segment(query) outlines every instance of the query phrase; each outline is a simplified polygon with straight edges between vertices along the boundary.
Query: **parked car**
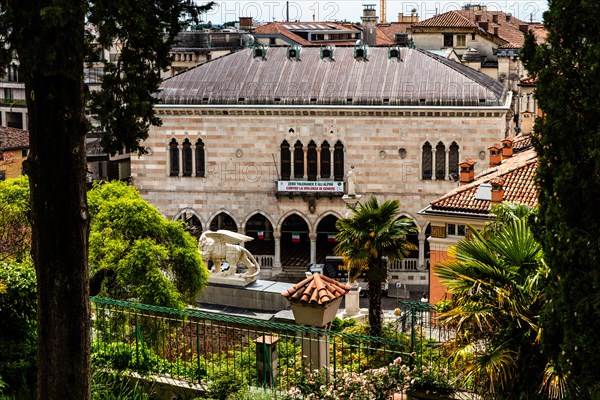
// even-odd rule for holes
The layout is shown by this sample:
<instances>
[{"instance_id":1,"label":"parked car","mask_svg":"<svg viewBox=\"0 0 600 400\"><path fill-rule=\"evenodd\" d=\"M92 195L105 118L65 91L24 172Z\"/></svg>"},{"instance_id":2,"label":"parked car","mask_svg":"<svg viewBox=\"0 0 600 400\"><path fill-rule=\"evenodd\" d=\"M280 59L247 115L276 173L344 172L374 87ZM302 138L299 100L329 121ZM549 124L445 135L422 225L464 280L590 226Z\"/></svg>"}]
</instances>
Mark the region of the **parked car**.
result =
<instances>
[{"instance_id":1,"label":"parked car","mask_svg":"<svg viewBox=\"0 0 600 400\"><path fill-rule=\"evenodd\" d=\"M319 273L343 283L348 282L348 272L344 267L344 263L342 257L338 256L327 256L325 259L325 263L315 263L308 266L306 273L307 276L317 273ZM367 294L367 283L365 279L365 274L364 272L356 280L357 284L361 287L360 296L364 298ZM388 296L388 291L389 285L387 281L382 284L382 291L384 296Z\"/></svg>"}]
</instances>

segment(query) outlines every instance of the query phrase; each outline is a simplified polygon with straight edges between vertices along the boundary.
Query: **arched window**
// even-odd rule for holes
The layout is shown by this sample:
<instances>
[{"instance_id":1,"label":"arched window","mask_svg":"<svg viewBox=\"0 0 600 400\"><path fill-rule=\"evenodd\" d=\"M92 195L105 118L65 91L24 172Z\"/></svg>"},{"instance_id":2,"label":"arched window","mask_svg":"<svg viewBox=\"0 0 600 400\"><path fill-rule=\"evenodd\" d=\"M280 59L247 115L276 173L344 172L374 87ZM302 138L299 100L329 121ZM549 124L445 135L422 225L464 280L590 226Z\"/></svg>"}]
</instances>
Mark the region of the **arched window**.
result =
<instances>
[{"instance_id":1,"label":"arched window","mask_svg":"<svg viewBox=\"0 0 600 400\"><path fill-rule=\"evenodd\" d=\"M441 180L445 179L446 173L446 166L445 162L446 160L445 147L443 143L439 142L436 147L435 166L435 176L436 180Z\"/></svg>"},{"instance_id":2,"label":"arched window","mask_svg":"<svg viewBox=\"0 0 600 400\"><path fill-rule=\"evenodd\" d=\"M196 175L198 177L205 177L206 172L205 167L205 155L204 142L200 139L197 140L195 147Z\"/></svg>"},{"instance_id":3,"label":"arched window","mask_svg":"<svg viewBox=\"0 0 600 400\"><path fill-rule=\"evenodd\" d=\"M334 180L338 181L342 181L344 178L344 147L342 143L338 140L334 146Z\"/></svg>"},{"instance_id":4,"label":"arched window","mask_svg":"<svg viewBox=\"0 0 600 400\"><path fill-rule=\"evenodd\" d=\"M448 161L449 165L449 175L453 177L454 180L457 180L459 176L459 147L456 142L452 142L449 149L449 157Z\"/></svg>"},{"instance_id":5,"label":"arched window","mask_svg":"<svg viewBox=\"0 0 600 400\"><path fill-rule=\"evenodd\" d=\"M185 176L192 176L192 165L193 161L192 154L192 150L190 141L186 138L183 143L182 148L183 172L182 175Z\"/></svg>"},{"instance_id":6,"label":"arched window","mask_svg":"<svg viewBox=\"0 0 600 400\"><path fill-rule=\"evenodd\" d=\"M179 176L179 152L178 145L177 141L173 138L170 143L169 145L170 165L170 176Z\"/></svg>"},{"instance_id":7,"label":"arched window","mask_svg":"<svg viewBox=\"0 0 600 400\"><path fill-rule=\"evenodd\" d=\"M317 179L318 168L317 163L317 152L316 147L317 147L315 142L311 140L308 145L307 154L307 173L309 181L316 181Z\"/></svg>"},{"instance_id":8,"label":"arched window","mask_svg":"<svg viewBox=\"0 0 600 400\"><path fill-rule=\"evenodd\" d=\"M303 147L302 143L298 140L294 145L294 178L298 179L304 178L304 154Z\"/></svg>"},{"instance_id":9,"label":"arched window","mask_svg":"<svg viewBox=\"0 0 600 400\"><path fill-rule=\"evenodd\" d=\"M432 147L429 142L425 142L425 143L422 147L422 179L426 179L428 180L432 179L432 171L433 170L432 163L433 165Z\"/></svg>"},{"instance_id":10,"label":"arched window","mask_svg":"<svg viewBox=\"0 0 600 400\"><path fill-rule=\"evenodd\" d=\"M290 146L288 142L284 140L280 146L281 168L281 180L290 180L291 176L291 157Z\"/></svg>"},{"instance_id":11,"label":"arched window","mask_svg":"<svg viewBox=\"0 0 600 400\"><path fill-rule=\"evenodd\" d=\"M330 146L328 142L324 141L321 146L320 159L320 178L327 179L331 177L331 159Z\"/></svg>"}]
</instances>

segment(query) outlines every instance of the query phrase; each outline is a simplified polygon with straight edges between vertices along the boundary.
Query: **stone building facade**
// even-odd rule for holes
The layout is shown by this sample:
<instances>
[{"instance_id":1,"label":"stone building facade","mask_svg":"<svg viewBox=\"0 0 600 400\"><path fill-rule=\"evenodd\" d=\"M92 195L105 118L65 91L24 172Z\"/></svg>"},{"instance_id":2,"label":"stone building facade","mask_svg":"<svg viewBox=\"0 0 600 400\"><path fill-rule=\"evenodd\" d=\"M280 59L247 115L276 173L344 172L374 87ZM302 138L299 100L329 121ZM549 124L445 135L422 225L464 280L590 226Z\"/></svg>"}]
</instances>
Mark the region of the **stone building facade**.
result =
<instances>
[{"instance_id":1,"label":"stone building facade","mask_svg":"<svg viewBox=\"0 0 600 400\"><path fill-rule=\"evenodd\" d=\"M396 282L426 285L428 264L427 223L417 212L439 196L457 186L459 160L484 155L488 144L505 138L510 97L499 82L461 65L418 50L402 48L395 60L388 48L369 48L366 58L357 59L357 49L337 47L329 60L319 48L302 48L299 57L289 57L288 48L270 48L267 53L256 56L255 49L248 49L220 58L164 81L156 110L163 122L162 126L152 129L146 142L148 154L132 159L132 181L145 198L170 219L182 219L196 228L197 232L210 229L232 229L254 237L255 241L245 244L263 263L263 276L271 276L304 268L309 263L322 262L334 247L335 221L347 215L347 205L374 195L381 201L399 199L403 215L413 220L418 232L410 238L420 249L403 262L390 266L390 287ZM350 169L354 175L356 197L346 195L346 181Z\"/></svg>"}]
</instances>

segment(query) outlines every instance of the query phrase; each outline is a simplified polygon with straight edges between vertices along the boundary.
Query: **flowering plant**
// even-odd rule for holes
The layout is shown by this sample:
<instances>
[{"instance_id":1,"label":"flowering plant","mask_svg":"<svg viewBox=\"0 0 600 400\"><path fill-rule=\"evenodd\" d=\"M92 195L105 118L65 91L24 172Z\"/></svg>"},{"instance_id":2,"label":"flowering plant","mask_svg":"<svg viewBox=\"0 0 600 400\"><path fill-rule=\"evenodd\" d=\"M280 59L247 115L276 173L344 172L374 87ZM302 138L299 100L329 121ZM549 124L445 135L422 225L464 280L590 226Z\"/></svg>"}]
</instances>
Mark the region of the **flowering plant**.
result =
<instances>
[{"instance_id":1,"label":"flowering plant","mask_svg":"<svg viewBox=\"0 0 600 400\"><path fill-rule=\"evenodd\" d=\"M432 374L433 369L429 369L424 373L419 373L416 368L411 368L402 362L402 358L397 358L394 362L385 367L367 370L361 373L346 370L336 371L332 369L314 370L305 369L298 372L294 384L284 395L284 399L298 399L296 398L327 400L387 400L395 393L399 393L406 389L416 388L427 382L430 377L437 379L443 377Z\"/></svg>"}]
</instances>

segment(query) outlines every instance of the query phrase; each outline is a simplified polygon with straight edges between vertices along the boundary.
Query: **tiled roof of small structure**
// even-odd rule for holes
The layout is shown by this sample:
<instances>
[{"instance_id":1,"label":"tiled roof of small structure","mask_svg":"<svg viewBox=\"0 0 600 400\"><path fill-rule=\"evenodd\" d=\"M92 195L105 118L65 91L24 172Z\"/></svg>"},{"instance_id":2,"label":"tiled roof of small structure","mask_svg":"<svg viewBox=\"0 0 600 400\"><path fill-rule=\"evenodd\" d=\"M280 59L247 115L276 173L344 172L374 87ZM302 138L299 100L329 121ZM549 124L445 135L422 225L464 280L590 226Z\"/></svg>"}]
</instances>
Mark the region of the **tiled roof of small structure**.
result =
<instances>
[{"instance_id":1,"label":"tiled roof of small structure","mask_svg":"<svg viewBox=\"0 0 600 400\"><path fill-rule=\"evenodd\" d=\"M29 132L21 129L5 127L0 126L0 150L5 151L7 150L24 149L29 147Z\"/></svg>"},{"instance_id":2,"label":"tiled roof of small structure","mask_svg":"<svg viewBox=\"0 0 600 400\"><path fill-rule=\"evenodd\" d=\"M314 274L295 285L291 288L281 294L291 302L310 304L317 304L324 305L345 295L352 287L342 284L332 279L321 274Z\"/></svg>"},{"instance_id":3,"label":"tiled roof of small structure","mask_svg":"<svg viewBox=\"0 0 600 400\"><path fill-rule=\"evenodd\" d=\"M404 23L393 22L395 23L378 24L376 34L376 44L379 46L388 46L396 44L396 33L403 33L407 32L407 29L414 23L410 23L402 22Z\"/></svg>"},{"instance_id":4,"label":"tiled roof of small structure","mask_svg":"<svg viewBox=\"0 0 600 400\"><path fill-rule=\"evenodd\" d=\"M529 135L519 135L515 137L512 143L513 151L515 153L525 150L529 149L532 145L532 135L528 134Z\"/></svg>"},{"instance_id":5,"label":"tiled roof of small structure","mask_svg":"<svg viewBox=\"0 0 600 400\"><path fill-rule=\"evenodd\" d=\"M476 24L456 11L452 10L421 21L416 23L412 24L412 27L436 27L469 28L477 28L477 24Z\"/></svg>"},{"instance_id":6,"label":"tiled roof of small structure","mask_svg":"<svg viewBox=\"0 0 600 400\"><path fill-rule=\"evenodd\" d=\"M384 47L367 47L367 59L355 59L355 47L333 47L333 59L321 59L321 48L303 47L298 60L287 58L287 47L275 47L267 49L265 58L254 57L253 49L248 48L213 60L185 71L163 81L158 96L163 104L250 104L310 105L429 106L503 106L505 99L505 88L501 82L466 66L418 49L400 48L400 59L389 59L389 49Z\"/></svg>"},{"instance_id":7,"label":"tiled roof of small structure","mask_svg":"<svg viewBox=\"0 0 600 400\"><path fill-rule=\"evenodd\" d=\"M255 33L257 36L264 35L282 35L303 46L317 46L317 47L334 43L341 45L353 45L356 40L352 39L345 41L333 41L329 42L325 41L312 42L293 32L303 32L328 33L337 31L342 32L349 32L353 31L357 33L361 31L349 24L341 24L334 22L272 22L255 28Z\"/></svg>"},{"instance_id":8,"label":"tiled roof of small structure","mask_svg":"<svg viewBox=\"0 0 600 400\"><path fill-rule=\"evenodd\" d=\"M480 200L475 198L476 193L481 184L486 183L503 181L503 201L523 204L533 207L537 206L538 188L535 182L535 174L537 167L537 156L534 150L530 148L515 155L503 161L499 166L491 168L482 174L472 182L458 187L442 197L432 202L426 211L440 211L452 214L478 214L485 215L489 214L492 203L488 200Z\"/></svg>"}]
</instances>

